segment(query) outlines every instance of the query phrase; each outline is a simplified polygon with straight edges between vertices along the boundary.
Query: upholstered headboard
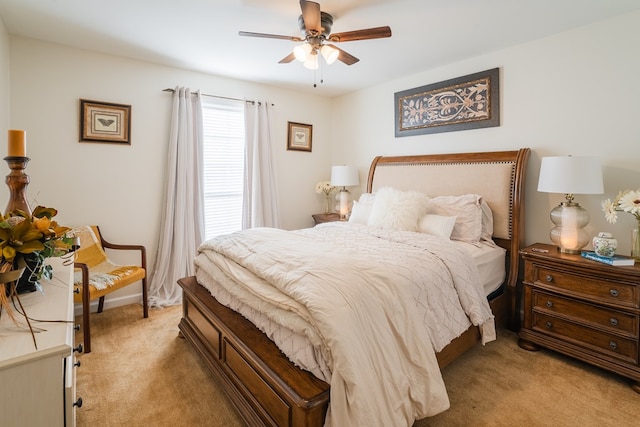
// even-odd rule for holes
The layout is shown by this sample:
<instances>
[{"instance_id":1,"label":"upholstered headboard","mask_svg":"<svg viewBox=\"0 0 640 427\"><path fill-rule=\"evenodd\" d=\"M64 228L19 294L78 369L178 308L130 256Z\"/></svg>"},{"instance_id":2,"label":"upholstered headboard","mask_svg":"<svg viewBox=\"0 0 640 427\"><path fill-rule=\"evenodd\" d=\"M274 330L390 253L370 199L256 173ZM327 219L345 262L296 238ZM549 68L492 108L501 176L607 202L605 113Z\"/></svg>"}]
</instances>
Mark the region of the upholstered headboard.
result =
<instances>
[{"instance_id":1,"label":"upholstered headboard","mask_svg":"<svg viewBox=\"0 0 640 427\"><path fill-rule=\"evenodd\" d=\"M373 192L383 187L388 186L403 190L417 190L432 196L474 194L480 194L492 210L494 222L494 241L508 251L506 284L515 288L518 276L518 251L522 246L524 238L524 186L526 167L530 151L527 147L516 151L508 151L402 156L389 157L381 156L374 158L370 168L366 192Z\"/></svg>"}]
</instances>

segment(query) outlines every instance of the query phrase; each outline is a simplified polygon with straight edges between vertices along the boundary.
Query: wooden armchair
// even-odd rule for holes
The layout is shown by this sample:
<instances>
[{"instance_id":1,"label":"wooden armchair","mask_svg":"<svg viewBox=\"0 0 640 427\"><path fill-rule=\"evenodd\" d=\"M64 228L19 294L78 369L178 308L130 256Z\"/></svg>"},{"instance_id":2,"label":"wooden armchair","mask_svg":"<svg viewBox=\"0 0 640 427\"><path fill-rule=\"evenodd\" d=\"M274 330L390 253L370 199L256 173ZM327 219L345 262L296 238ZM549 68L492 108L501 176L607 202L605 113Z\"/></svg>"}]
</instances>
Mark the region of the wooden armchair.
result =
<instances>
[{"instance_id":1,"label":"wooden armchair","mask_svg":"<svg viewBox=\"0 0 640 427\"><path fill-rule=\"evenodd\" d=\"M115 244L106 241L102 236L98 226L84 226L74 230L75 236L80 238L80 244L74 266L77 271L74 281L74 302L82 303L83 319L84 352L88 354L91 350L90 327L90 302L99 298L97 313L103 312L105 295L115 291L138 281L142 281L143 311L143 317L148 318L147 282L146 275L146 250L144 246ZM114 264L106 255L105 248L119 250L139 250L141 254L141 266L131 265L126 266Z\"/></svg>"}]
</instances>

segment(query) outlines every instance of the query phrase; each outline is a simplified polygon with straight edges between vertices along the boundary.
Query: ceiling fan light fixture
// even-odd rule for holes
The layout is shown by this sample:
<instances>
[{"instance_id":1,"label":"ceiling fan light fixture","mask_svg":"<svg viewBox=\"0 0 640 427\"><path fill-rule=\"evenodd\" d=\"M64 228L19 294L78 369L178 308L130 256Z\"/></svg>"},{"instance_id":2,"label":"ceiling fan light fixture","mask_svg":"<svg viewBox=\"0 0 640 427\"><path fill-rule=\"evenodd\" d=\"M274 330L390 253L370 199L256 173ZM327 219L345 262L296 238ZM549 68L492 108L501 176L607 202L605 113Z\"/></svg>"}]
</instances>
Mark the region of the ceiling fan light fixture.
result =
<instances>
[{"instance_id":1,"label":"ceiling fan light fixture","mask_svg":"<svg viewBox=\"0 0 640 427\"><path fill-rule=\"evenodd\" d=\"M336 49L328 45L323 45L320 50L322 55L326 62L326 63L330 65L334 63L337 59L339 55L339 51Z\"/></svg>"},{"instance_id":2,"label":"ceiling fan light fixture","mask_svg":"<svg viewBox=\"0 0 640 427\"><path fill-rule=\"evenodd\" d=\"M294 55L297 60L301 62L305 62L308 58L312 50L312 48L310 44L305 42L305 43L296 46L293 50Z\"/></svg>"},{"instance_id":3,"label":"ceiling fan light fixture","mask_svg":"<svg viewBox=\"0 0 640 427\"><path fill-rule=\"evenodd\" d=\"M314 70L318 69L319 65L318 57L317 53L311 53L304 62L304 67L311 70Z\"/></svg>"}]
</instances>

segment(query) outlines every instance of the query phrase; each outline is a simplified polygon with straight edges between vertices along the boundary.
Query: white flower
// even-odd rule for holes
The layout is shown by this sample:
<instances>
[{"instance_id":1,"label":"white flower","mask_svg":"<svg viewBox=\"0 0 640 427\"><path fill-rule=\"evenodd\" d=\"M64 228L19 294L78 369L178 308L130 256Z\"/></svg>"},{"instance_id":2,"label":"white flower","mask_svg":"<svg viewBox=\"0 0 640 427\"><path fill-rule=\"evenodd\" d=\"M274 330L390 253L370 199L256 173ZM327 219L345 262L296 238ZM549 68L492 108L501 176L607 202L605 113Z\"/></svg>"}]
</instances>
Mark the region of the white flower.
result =
<instances>
[{"instance_id":1,"label":"white flower","mask_svg":"<svg viewBox=\"0 0 640 427\"><path fill-rule=\"evenodd\" d=\"M610 199L605 199L601 204L602 208L605 213L605 216L608 222L612 224L615 224L617 220L617 212L616 212L614 204L612 203Z\"/></svg>"},{"instance_id":2,"label":"white flower","mask_svg":"<svg viewBox=\"0 0 640 427\"><path fill-rule=\"evenodd\" d=\"M623 194L620 198L618 204L623 211L628 212L636 216L640 215L640 190L636 191L630 191Z\"/></svg>"},{"instance_id":3,"label":"white flower","mask_svg":"<svg viewBox=\"0 0 640 427\"><path fill-rule=\"evenodd\" d=\"M316 184L316 193L321 194L319 193L323 193L326 195L324 196L329 196L331 192L335 189L335 187L331 185L330 181L321 181Z\"/></svg>"},{"instance_id":4,"label":"white flower","mask_svg":"<svg viewBox=\"0 0 640 427\"><path fill-rule=\"evenodd\" d=\"M618 194L613 201L609 199L604 200L601 204L603 211L608 222L614 224L617 220L617 212L627 212L634 216L640 222L640 190L625 190L618 193Z\"/></svg>"}]
</instances>

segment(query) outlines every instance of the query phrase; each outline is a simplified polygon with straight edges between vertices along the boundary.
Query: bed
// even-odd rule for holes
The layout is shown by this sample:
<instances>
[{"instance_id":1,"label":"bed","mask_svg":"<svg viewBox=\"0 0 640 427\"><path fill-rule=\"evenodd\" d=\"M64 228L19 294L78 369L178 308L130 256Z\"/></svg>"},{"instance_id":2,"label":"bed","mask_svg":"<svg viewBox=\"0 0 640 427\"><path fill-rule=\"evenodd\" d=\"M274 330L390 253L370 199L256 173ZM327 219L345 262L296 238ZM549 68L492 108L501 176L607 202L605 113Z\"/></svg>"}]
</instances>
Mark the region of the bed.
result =
<instances>
[{"instance_id":1,"label":"bed","mask_svg":"<svg viewBox=\"0 0 640 427\"><path fill-rule=\"evenodd\" d=\"M228 295L216 294L223 304L212 296L211 288L224 287L225 276L200 268L197 277L186 277L178 281L183 290L183 316L179 325L181 333L200 355L230 399L247 425L308 426L323 426L328 412L350 411L341 401L334 372L330 384L322 379L322 362L318 372L296 366L281 339L260 324L260 329L244 316L251 318L239 305L228 302ZM419 192L433 198L447 198L452 196L479 195L490 209L492 222L491 242L503 250L504 269L497 289L488 289L486 298L496 325L517 328L519 319L517 308L518 251L523 240L524 182L529 149L525 148L515 151L465 153L411 156L376 157L371 164L367 182L367 194L377 194L377 198L390 188L403 194ZM483 329L488 322L477 325L471 325L433 354L436 367L443 368L467 350L487 337ZM334 230L342 228L350 234L366 227L354 224L320 224L311 231L303 229L290 239L303 241L307 234L333 236ZM375 232L385 236L362 237L362 240L391 239L392 243L385 243L396 253L407 238L415 245L413 236L421 233L403 232L389 233ZM355 277L360 270L375 270L374 256L363 256L344 264L354 265L355 272L337 270L341 279ZM380 354L392 354L398 347L416 341L437 340L427 333L424 340L420 329L420 338L404 338L399 346L382 341ZM269 238L281 232L273 230L256 230L251 236L243 235L243 244L255 238L255 245L269 244ZM361 370L353 376L364 383L372 378L386 378L395 368L387 366L368 375ZM327 252L333 268L346 258L338 248ZM434 255L444 259L449 251L456 251L446 246ZM353 363L348 369L361 369L366 360ZM441 397L436 389L433 406L437 408ZM422 351L414 345L410 352L412 356ZM360 239L349 236L341 244ZM347 336L351 328L337 328ZM425 366L432 363L427 353L424 359ZM242 284L243 272L234 279ZM272 263L280 267L288 265L283 259L282 263ZM417 412L423 416L430 413L426 410ZM374 354L366 356L376 359L383 359ZM282 252L292 259L295 254ZM354 398L354 409L360 402ZM227 262L231 267L235 268L235 262ZM412 323L411 331L419 330ZM399 291L401 301L405 291ZM330 336L332 342L341 340ZM354 385L348 378L344 383ZM359 358L357 353L348 357ZM299 250L304 256L305 248ZM317 307L315 299L311 305Z\"/></svg>"}]
</instances>

